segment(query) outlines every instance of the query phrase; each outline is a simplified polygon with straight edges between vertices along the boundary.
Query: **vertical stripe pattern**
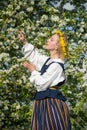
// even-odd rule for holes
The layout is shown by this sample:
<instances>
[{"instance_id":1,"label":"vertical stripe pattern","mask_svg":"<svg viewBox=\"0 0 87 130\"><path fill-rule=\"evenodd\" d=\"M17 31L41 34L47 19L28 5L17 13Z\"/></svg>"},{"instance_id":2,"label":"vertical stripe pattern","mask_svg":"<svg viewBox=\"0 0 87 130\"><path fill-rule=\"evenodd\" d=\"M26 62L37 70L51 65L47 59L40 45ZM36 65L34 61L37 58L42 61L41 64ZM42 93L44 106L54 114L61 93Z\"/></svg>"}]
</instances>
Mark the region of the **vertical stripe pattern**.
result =
<instances>
[{"instance_id":1,"label":"vertical stripe pattern","mask_svg":"<svg viewBox=\"0 0 87 130\"><path fill-rule=\"evenodd\" d=\"M49 98L45 98L47 99L35 100L34 103L33 111L32 120L32 130L71 130L70 119L68 109L66 103L64 101L57 99Z\"/></svg>"}]
</instances>

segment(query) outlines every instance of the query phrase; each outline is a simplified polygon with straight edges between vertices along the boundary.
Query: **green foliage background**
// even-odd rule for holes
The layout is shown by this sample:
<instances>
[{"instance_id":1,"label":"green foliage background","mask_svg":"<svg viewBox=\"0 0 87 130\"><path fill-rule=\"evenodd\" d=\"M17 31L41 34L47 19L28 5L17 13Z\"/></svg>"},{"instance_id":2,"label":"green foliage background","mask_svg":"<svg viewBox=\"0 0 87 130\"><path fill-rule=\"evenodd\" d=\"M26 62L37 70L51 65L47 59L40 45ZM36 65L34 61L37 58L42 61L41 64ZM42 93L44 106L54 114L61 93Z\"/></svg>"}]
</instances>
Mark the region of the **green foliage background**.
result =
<instances>
[{"instance_id":1,"label":"green foliage background","mask_svg":"<svg viewBox=\"0 0 87 130\"><path fill-rule=\"evenodd\" d=\"M70 3L75 5L75 9L70 11L63 8L64 4L69 1L62 0L60 8L56 8L52 5L50 0L20 0L7 0L5 1L0 1L0 130L30 130L31 122L32 108L33 98L35 93L35 89L29 81L28 78L30 74L28 71L21 66L21 63L26 60L21 52L22 45L17 37L19 29L20 30L24 31L28 42L35 45L36 48L39 48L39 51L44 54L47 54L43 47L44 44L47 38L51 35L54 30L59 29L63 31L67 37L68 41L68 51L70 56L67 61L65 65L66 69L67 81L65 85L62 89L63 92L66 96L68 100L67 102L69 106L71 118L72 126L72 130L87 130L87 97L86 99L87 93L87 37L87 10L81 5L87 1L78 1L74 0Z\"/></svg>"}]
</instances>

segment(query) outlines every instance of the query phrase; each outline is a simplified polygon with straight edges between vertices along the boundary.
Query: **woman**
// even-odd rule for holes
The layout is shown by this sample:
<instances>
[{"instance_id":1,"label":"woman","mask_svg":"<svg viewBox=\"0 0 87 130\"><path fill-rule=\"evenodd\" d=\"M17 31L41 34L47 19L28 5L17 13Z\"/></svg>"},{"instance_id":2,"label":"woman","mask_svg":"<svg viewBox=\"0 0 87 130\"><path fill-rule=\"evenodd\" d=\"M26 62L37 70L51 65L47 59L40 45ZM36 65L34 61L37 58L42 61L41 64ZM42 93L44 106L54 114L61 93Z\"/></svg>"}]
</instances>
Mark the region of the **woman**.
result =
<instances>
[{"instance_id":1,"label":"woman","mask_svg":"<svg viewBox=\"0 0 87 130\"><path fill-rule=\"evenodd\" d=\"M40 54L34 47L34 46L28 43L27 42L22 32L19 32L19 37L20 41L24 44L22 50L25 56L30 62L31 63L25 62L24 61L23 66L28 69L31 73L30 80L31 83L33 83L37 91L36 95L35 96L33 111L32 120L32 130L71 130L70 119L68 109L66 103L65 104L66 99L62 94L60 90L59 89L64 83L66 79L66 77L64 71L64 60L66 56L66 42L64 36L61 31L56 31L47 41L45 45L45 49L49 51L50 55L50 57L43 55Z\"/></svg>"}]
</instances>

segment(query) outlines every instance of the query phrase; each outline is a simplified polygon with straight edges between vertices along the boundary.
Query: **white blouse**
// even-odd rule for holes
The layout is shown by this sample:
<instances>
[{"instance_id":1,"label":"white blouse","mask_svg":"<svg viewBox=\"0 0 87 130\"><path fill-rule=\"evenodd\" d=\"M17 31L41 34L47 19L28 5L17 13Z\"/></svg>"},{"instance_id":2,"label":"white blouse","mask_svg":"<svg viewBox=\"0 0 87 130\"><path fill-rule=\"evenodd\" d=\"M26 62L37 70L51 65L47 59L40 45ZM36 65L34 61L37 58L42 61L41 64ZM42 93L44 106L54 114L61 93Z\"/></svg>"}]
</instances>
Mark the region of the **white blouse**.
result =
<instances>
[{"instance_id":1,"label":"white blouse","mask_svg":"<svg viewBox=\"0 0 87 130\"><path fill-rule=\"evenodd\" d=\"M43 91L47 89L49 87L55 86L56 85L60 82L61 82L65 79L65 75L63 70L61 66L57 63L52 63L48 68L44 74L42 76L41 73L38 71L40 71L43 65L48 58L48 56L40 54L34 47L34 46L28 43L27 43L22 47L22 51L26 59L30 61L31 62L36 65L36 70L35 70L32 72L30 77L29 78L30 82L33 83L36 88L37 91ZM45 64L48 64L54 61L54 62L58 62L63 63L65 62L60 59L51 59Z\"/></svg>"}]
</instances>

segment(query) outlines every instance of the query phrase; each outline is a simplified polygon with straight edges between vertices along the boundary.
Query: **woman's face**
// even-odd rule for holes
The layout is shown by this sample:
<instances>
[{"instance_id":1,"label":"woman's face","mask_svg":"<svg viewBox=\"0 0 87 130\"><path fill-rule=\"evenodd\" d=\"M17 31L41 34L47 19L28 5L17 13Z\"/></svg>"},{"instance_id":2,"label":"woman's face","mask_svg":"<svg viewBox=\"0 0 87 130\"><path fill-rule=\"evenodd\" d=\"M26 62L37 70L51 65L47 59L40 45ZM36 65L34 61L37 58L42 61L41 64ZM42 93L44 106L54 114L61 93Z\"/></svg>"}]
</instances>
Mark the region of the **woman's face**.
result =
<instances>
[{"instance_id":1,"label":"woman's face","mask_svg":"<svg viewBox=\"0 0 87 130\"><path fill-rule=\"evenodd\" d=\"M59 43L58 45L59 40L59 36L56 34L55 34L51 36L47 41L45 45L45 49L50 50L48 51L52 51L58 49L58 47Z\"/></svg>"}]
</instances>

